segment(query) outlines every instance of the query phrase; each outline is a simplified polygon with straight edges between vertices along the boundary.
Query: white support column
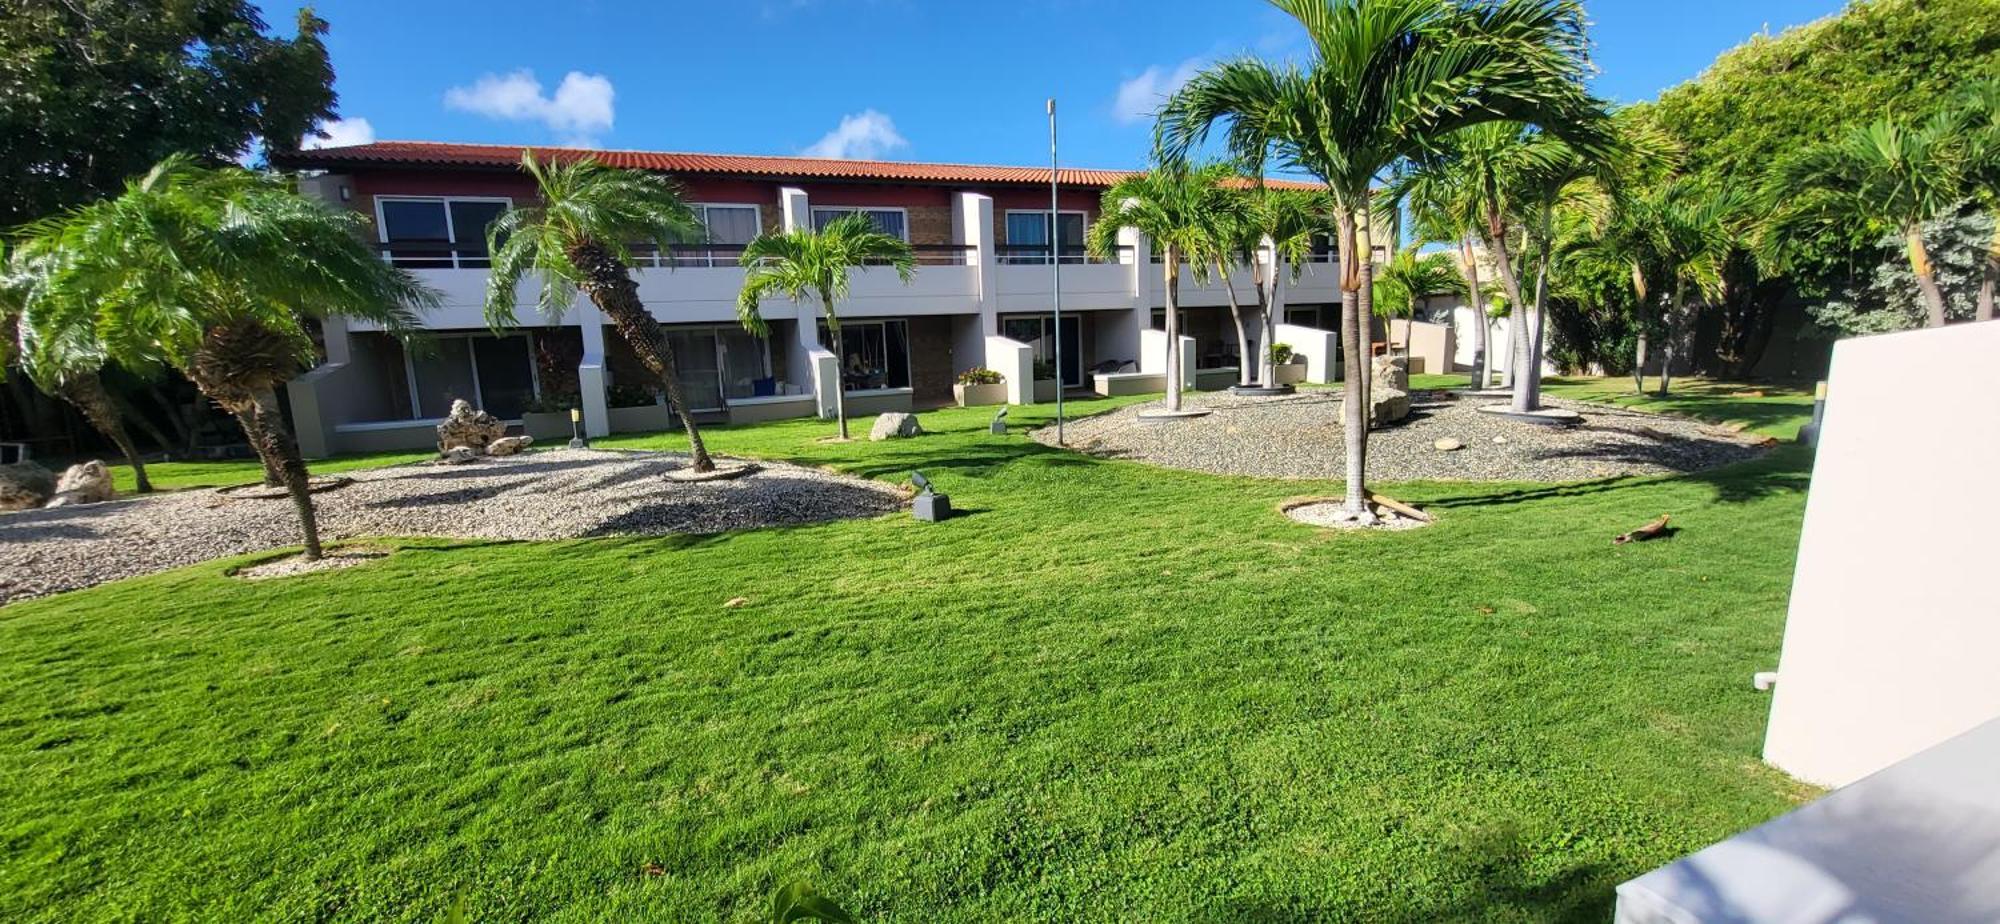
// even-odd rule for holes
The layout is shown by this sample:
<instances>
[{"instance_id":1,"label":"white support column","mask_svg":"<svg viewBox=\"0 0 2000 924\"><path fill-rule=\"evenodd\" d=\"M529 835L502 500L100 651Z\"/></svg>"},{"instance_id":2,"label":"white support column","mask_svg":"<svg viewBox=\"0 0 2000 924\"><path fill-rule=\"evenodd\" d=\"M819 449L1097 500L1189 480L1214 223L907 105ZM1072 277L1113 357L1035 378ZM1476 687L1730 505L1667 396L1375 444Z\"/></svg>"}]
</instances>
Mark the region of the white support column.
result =
<instances>
[{"instance_id":1,"label":"white support column","mask_svg":"<svg viewBox=\"0 0 2000 924\"><path fill-rule=\"evenodd\" d=\"M967 265L971 267L978 298L981 336L996 337L999 331L996 293L997 261L993 236L993 205L990 196L963 191L952 195L952 243L970 248L966 255Z\"/></svg>"},{"instance_id":2,"label":"white support column","mask_svg":"<svg viewBox=\"0 0 2000 924\"><path fill-rule=\"evenodd\" d=\"M801 384L813 391L818 416L826 420L836 416L837 390L840 386L841 358L835 357L819 339L818 324L822 316L819 306L810 299L798 304L794 343L790 345L792 368L800 370ZM782 230L787 232L812 229L809 196L797 187L784 187L779 190Z\"/></svg>"},{"instance_id":3,"label":"white support column","mask_svg":"<svg viewBox=\"0 0 2000 924\"><path fill-rule=\"evenodd\" d=\"M1097 354L1106 359L1143 361L1141 354L1141 333L1150 328L1159 280L1159 269L1150 262L1150 241L1145 235L1132 228L1124 228L1118 234L1123 259L1129 260L1127 283L1131 298L1130 308L1122 312L1106 312L1101 314L1097 329Z\"/></svg>"},{"instance_id":4,"label":"white support column","mask_svg":"<svg viewBox=\"0 0 2000 924\"><path fill-rule=\"evenodd\" d=\"M586 436L595 438L609 435L607 388L605 360L604 319L596 307L587 300L580 297L572 314L580 328L583 349L578 368L579 395Z\"/></svg>"}]
</instances>

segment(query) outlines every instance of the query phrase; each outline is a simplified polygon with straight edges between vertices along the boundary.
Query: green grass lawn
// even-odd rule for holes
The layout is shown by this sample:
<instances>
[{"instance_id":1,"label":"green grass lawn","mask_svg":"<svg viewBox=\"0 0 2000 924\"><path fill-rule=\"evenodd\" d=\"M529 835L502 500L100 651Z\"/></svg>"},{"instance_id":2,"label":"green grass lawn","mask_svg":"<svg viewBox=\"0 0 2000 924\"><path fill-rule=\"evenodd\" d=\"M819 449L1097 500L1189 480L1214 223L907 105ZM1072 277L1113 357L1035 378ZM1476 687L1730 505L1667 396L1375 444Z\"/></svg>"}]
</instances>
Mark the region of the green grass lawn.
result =
<instances>
[{"instance_id":1,"label":"green grass lawn","mask_svg":"<svg viewBox=\"0 0 2000 924\"><path fill-rule=\"evenodd\" d=\"M1442 514L1436 526L1406 533L1332 534L1289 523L1274 508L1289 496L1338 492L1337 484L1224 478L1086 458L986 432L988 409L925 413L926 437L892 443L820 443L831 425L810 420L706 431L715 450L799 461L895 481L920 468L969 515L931 525L904 516L716 536L542 543L409 541L390 559L347 571L249 585L225 577L226 561L0 609L0 920L436 920L460 898L473 920L754 920L774 884L808 878L869 921L1605 920L1616 882L1785 811L1806 793L1757 761L1767 703L1748 678L1776 661L1810 458L1797 447L1715 474L1560 485L1401 484L1391 492ZM1613 548L1610 537L1668 511L1682 531L1668 541ZM1728 417L1754 413L1720 386L1671 410ZM1802 405L1757 400L1763 430L1795 430ZM255 473L161 468L182 485ZM675 437L605 439L600 445L670 447ZM1040 407L1013 409L1017 426L1048 418Z\"/></svg>"}]
</instances>

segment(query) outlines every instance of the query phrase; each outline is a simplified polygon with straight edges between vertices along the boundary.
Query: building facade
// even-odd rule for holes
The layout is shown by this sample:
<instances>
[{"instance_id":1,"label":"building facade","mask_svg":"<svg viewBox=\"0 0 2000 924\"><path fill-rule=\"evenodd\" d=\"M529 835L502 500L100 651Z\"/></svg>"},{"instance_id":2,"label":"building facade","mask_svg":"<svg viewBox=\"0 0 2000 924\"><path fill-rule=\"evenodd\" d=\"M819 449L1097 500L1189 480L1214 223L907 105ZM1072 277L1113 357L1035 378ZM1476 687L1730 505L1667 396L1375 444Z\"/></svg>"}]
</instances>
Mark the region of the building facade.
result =
<instances>
[{"instance_id":1,"label":"building facade","mask_svg":"<svg viewBox=\"0 0 2000 924\"><path fill-rule=\"evenodd\" d=\"M1116 255L1089 258L1081 245L1105 189L1127 174L1118 171L1062 170L1052 223L1048 169L646 152L539 149L540 156L591 156L609 165L664 173L676 181L707 227L708 242L643 253L634 269L641 299L672 339L687 400L705 418L737 422L832 413L835 388L845 387L850 415L948 404L957 374L978 366L1000 371L1016 404L1050 394L1053 378L1067 388L1122 393L1162 389L1167 372L1162 269L1146 238L1126 228ZM288 387L302 446L311 455L429 446L435 422L460 398L511 422L578 408L589 435L670 425L658 384L589 302L581 297L558 317L541 316L531 285L516 292L518 326L492 330L484 313L487 284L486 225L505 210L536 199L516 146L383 142L281 156L276 165L306 172L302 186L328 201L363 214L380 253L441 293L442 305L422 317L423 335L408 343L366 323L330 321L325 330L324 362ZM759 233L818 227L857 210L913 246L919 266L907 286L887 267L854 270L850 298L836 306L841 332L839 349L818 305L765 301L768 337L752 336L736 320L742 246ZM1223 279L1194 283L1184 271L1180 295L1184 316L1181 373L1191 387L1222 387L1235 382L1239 351ZM1287 323L1275 336L1310 354L1332 325L1338 300L1337 260L1322 246L1287 285ZM1242 301L1254 300L1247 268L1227 281ZM1058 271L1063 315L1059 331L1053 312Z\"/></svg>"}]
</instances>

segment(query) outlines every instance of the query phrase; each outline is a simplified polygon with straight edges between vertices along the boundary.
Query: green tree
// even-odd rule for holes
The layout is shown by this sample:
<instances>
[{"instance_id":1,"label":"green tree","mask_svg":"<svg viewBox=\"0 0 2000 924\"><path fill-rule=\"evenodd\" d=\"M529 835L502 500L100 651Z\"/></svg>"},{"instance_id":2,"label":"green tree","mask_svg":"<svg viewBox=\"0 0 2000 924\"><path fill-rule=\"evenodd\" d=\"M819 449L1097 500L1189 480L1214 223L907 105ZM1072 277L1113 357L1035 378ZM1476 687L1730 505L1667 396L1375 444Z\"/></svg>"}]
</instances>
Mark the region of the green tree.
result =
<instances>
[{"instance_id":1,"label":"green tree","mask_svg":"<svg viewBox=\"0 0 2000 924\"><path fill-rule=\"evenodd\" d=\"M128 368L167 366L187 376L208 398L238 417L266 465L277 468L299 514L307 559L321 555L306 466L281 412L274 390L315 360L309 319L336 316L362 318L402 331L438 300L435 293L377 257L361 240L362 217L298 194L285 179L235 168L203 169L188 158L173 157L132 183L118 196L30 225L13 265L27 275L21 337L29 357L49 349L84 349L49 343L86 337L105 358Z\"/></svg>"},{"instance_id":2,"label":"green tree","mask_svg":"<svg viewBox=\"0 0 2000 924\"><path fill-rule=\"evenodd\" d=\"M689 438L692 470L703 473L715 469L684 396L672 347L660 325L640 299L631 270L633 245L648 244L664 251L674 244L703 240L707 232L672 181L658 175L609 167L589 158L544 163L524 149L521 164L537 185L540 201L536 206L510 209L488 226L488 249L492 255L485 306L487 320L496 330L516 323L516 286L531 275L539 281L538 309L546 318L557 319L572 307L579 290L601 311L661 385Z\"/></svg>"},{"instance_id":3,"label":"green tree","mask_svg":"<svg viewBox=\"0 0 2000 924\"><path fill-rule=\"evenodd\" d=\"M1386 320L1400 318L1413 323L1417 309L1425 298L1436 295L1458 294L1464 292L1464 283L1460 271L1449 254L1441 252L1422 254L1413 249L1406 249L1399 252L1382 266L1374 281L1374 308L1376 316ZM1406 324L1403 352L1408 355L1411 325Z\"/></svg>"},{"instance_id":4,"label":"green tree","mask_svg":"<svg viewBox=\"0 0 2000 924\"><path fill-rule=\"evenodd\" d=\"M27 307L26 291L39 271L26 257L18 268L9 263L4 247L0 247L0 266L6 278L0 281L0 374L17 366L46 393L58 396L75 406L92 426L112 442L133 469L137 491L148 494L153 489L142 460L124 424L123 418L99 374L107 362L103 351L86 328L57 329L51 336L22 338L23 329L32 332L48 326L24 321L21 316Z\"/></svg>"},{"instance_id":5,"label":"green tree","mask_svg":"<svg viewBox=\"0 0 2000 924\"><path fill-rule=\"evenodd\" d=\"M1276 362L1268 347L1276 341L1275 327L1285 319L1284 282L1297 279L1311 252L1314 238L1328 231L1328 212L1323 196L1310 190L1271 188L1259 180L1236 194L1241 198L1238 247L1249 250L1260 330L1264 332L1257 383L1267 387L1275 385ZM1268 248L1267 260L1255 260L1255 251L1262 246Z\"/></svg>"},{"instance_id":6,"label":"green tree","mask_svg":"<svg viewBox=\"0 0 2000 924\"><path fill-rule=\"evenodd\" d=\"M1187 261L1190 274L1198 283L1207 280L1207 252L1215 245L1214 215L1223 205L1222 182L1234 173L1223 164L1191 164L1183 158L1158 158L1148 171L1121 179L1102 194L1099 218L1089 229L1085 245L1091 254L1104 259L1116 256L1120 230L1131 227L1147 237L1160 253L1164 277L1166 409L1178 412L1182 406L1180 347L1179 288L1182 261ZM1149 260L1149 254L1133 254L1136 261Z\"/></svg>"},{"instance_id":7,"label":"green tree","mask_svg":"<svg viewBox=\"0 0 2000 924\"><path fill-rule=\"evenodd\" d=\"M1957 113L1967 137L1966 178L1970 193L1992 221L1994 229L1987 248L1987 257L1977 298L1975 320L1994 320L1996 287L2000 287L2000 78L1989 78L1969 84L1963 91L1963 103Z\"/></svg>"},{"instance_id":8,"label":"green tree","mask_svg":"<svg viewBox=\"0 0 2000 924\"><path fill-rule=\"evenodd\" d=\"M1737 241L1734 228L1740 206L1733 196L1708 189L1696 181L1684 177L1671 180L1640 196L1632 206L1649 260L1665 281L1665 303L1660 325L1663 330L1660 397L1669 395L1675 346L1683 338L1690 291L1708 303L1722 297L1724 268ZM1643 365L1644 339L1640 341L1639 363Z\"/></svg>"},{"instance_id":9,"label":"green tree","mask_svg":"<svg viewBox=\"0 0 2000 924\"><path fill-rule=\"evenodd\" d=\"M128 177L140 175L171 154L185 154L212 166L232 162L257 139L271 152L289 151L334 112L333 71L322 39L328 25L308 8L299 12L293 39L272 37L255 5L245 0L10 0L0 5L0 226L10 226L119 193Z\"/></svg>"},{"instance_id":10,"label":"green tree","mask_svg":"<svg viewBox=\"0 0 2000 924\"><path fill-rule=\"evenodd\" d=\"M1846 131L1828 142L1802 151L1777 163L1763 187L1764 204L1771 217L1764 229L1764 250L1780 265L1797 254L1798 241L1830 231L1841 233L1854 229L1896 232L1902 239L1933 328L1946 322L1946 304L1923 233L1923 225L1957 208L1970 191L1967 173L1969 148L1961 120L1947 111L1917 124L1888 118Z\"/></svg>"},{"instance_id":11,"label":"green tree","mask_svg":"<svg viewBox=\"0 0 2000 924\"><path fill-rule=\"evenodd\" d=\"M1595 130L1603 108L1581 88L1588 64L1583 7L1574 0L1498 0L1470 4L1443 0L1272 0L1304 28L1313 50L1305 66L1275 66L1249 57L1227 61L1198 74L1173 95L1159 115L1158 136L1169 154L1180 154L1205 141L1216 124L1227 123L1226 142L1237 158L1259 171L1270 161L1311 174L1327 184L1338 239L1342 278L1342 350L1345 368L1346 512L1357 519L1370 520L1365 483L1367 427L1362 347L1363 320L1372 314L1372 246L1358 219L1371 213L1376 183L1398 162L1429 150L1454 131L1486 122L1509 121L1546 125L1583 137Z\"/></svg>"},{"instance_id":12,"label":"green tree","mask_svg":"<svg viewBox=\"0 0 2000 924\"><path fill-rule=\"evenodd\" d=\"M844 335L836 306L847 297L852 270L887 264L906 285L914 276L916 264L912 247L901 238L882 232L866 214L856 212L837 218L819 230L798 229L780 234L761 235L748 244L740 259L747 272L738 299L738 316L746 330L763 337L769 332L761 311L762 300L781 293L803 306L816 299L834 339L834 354L837 362L836 413L839 440L849 440L846 400ZM810 318L802 315L799 323L812 323Z\"/></svg>"}]
</instances>

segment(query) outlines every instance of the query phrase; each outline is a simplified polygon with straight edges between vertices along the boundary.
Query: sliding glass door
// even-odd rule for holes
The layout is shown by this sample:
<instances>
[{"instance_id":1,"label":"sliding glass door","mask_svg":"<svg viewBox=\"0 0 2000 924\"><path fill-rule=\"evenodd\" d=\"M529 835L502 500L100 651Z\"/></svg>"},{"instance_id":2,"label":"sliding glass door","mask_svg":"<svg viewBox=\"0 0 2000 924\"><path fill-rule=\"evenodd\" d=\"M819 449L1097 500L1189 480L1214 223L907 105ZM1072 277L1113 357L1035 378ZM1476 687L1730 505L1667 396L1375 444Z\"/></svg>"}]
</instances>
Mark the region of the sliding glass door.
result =
<instances>
[{"instance_id":1,"label":"sliding glass door","mask_svg":"<svg viewBox=\"0 0 2000 924\"><path fill-rule=\"evenodd\" d=\"M1034 359L1039 363L1055 364L1055 322L1054 315L1033 316L1017 316L1002 319L1002 336L1029 345L1034 348ZM1083 361L1079 318L1073 315L1066 315L1062 318L1061 333L1061 361L1060 378L1064 387L1081 387L1083 383Z\"/></svg>"}]
</instances>

